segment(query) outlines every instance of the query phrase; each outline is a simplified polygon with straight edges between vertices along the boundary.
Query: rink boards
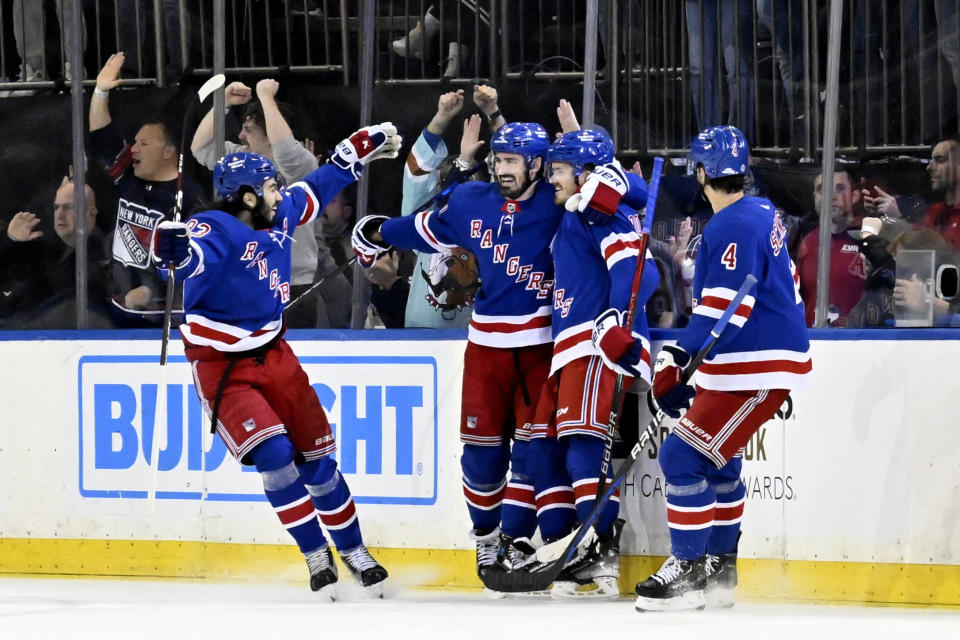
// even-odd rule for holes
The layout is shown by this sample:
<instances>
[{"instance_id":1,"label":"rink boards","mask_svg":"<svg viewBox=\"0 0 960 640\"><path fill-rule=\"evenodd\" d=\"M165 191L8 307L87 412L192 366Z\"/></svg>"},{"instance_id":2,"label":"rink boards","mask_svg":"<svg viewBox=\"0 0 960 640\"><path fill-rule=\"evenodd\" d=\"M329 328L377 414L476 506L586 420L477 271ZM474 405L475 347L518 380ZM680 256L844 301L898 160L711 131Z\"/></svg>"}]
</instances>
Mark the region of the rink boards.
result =
<instances>
[{"instance_id":1,"label":"rink boards","mask_svg":"<svg viewBox=\"0 0 960 640\"><path fill-rule=\"evenodd\" d=\"M262 496L258 474L232 460L218 438L202 437L208 430L179 341L174 339L166 376L166 399L160 391L159 334L154 332L0 333L2 438L0 461L0 572L242 578L264 574L302 580L302 561ZM960 362L960 335L951 331L813 332L814 379L811 389L794 393L777 418L762 428L746 449L743 479L748 491L741 549L742 597L960 605L960 394L955 373ZM430 586L477 586L460 481L458 432L463 350L463 333L410 331L291 332L290 339L336 432L340 467L354 492L366 541L402 581ZM622 542L625 558L621 585L627 591L668 553L662 482L653 449L649 447L623 489L621 509L628 523ZM156 424L161 443L156 473L148 462Z\"/></svg>"}]
</instances>

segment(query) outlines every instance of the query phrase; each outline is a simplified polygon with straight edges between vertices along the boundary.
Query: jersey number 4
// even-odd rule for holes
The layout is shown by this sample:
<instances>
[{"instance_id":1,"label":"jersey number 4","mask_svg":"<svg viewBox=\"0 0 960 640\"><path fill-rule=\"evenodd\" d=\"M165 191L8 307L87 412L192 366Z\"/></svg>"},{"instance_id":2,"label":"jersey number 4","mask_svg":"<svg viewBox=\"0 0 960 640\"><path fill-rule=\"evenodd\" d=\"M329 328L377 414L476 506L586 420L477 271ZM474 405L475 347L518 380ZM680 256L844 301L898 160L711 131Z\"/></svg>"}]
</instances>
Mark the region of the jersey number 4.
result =
<instances>
[{"instance_id":1,"label":"jersey number 4","mask_svg":"<svg viewBox=\"0 0 960 640\"><path fill-rule=\"evenodd\" d=\"M736 254L737 248L737 243L730 243L725 250L722 256L721 261L727 270L735 270L737 265L737 258Z\"/></svg>"}]
</instances>

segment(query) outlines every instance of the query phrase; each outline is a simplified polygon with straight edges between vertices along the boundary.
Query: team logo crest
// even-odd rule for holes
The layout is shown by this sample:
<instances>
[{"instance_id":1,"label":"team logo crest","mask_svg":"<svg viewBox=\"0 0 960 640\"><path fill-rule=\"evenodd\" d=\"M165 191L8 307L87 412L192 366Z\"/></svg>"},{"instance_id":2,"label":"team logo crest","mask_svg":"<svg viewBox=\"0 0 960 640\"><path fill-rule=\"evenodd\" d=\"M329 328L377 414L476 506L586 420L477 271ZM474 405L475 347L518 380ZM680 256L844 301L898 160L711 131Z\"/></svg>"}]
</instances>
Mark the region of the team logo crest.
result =
<instances>
[{"instance_id":1,"label":"team logo crest","mask_svg":"<svg viewBox=\"0 0 960 640\"><path fill-rule=\"evenodd\" d=\"M149 209L133 202L121 198L118 203L117 216L117 225L114 232L113 247L113 254L115 260L125 265L141 269L147 269L150 265L150 251L153 232L164 216L161 212Z\"/></svg>"},{"instance_id":2,"label":"team logo crest","mask_svg":"<svg viewBox=\"0 0 960 640\"><path fill-rule=\"evenodd\" d=\"M501 211L509 215L512 215L517 213L521 210L518 202L514 200L507 200L501 209Z\"/></svg>"}]
</instances>

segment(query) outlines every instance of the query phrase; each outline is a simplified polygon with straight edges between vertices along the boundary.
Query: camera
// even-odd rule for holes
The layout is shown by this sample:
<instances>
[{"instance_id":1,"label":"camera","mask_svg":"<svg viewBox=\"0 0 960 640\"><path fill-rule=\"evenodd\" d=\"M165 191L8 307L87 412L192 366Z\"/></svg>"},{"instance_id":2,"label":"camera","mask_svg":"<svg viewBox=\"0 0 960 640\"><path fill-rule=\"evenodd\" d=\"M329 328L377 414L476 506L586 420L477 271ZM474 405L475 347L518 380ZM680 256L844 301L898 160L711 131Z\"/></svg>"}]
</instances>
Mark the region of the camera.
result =
<instances>
[{"instance_id":1,"label":"camera","mask_svg":"<svg viewBox=\"0 0 960 640\"><path fill-rule=\"evenodd\" d=\"M945 264L938 267L936 274L936 296L947 301L952 301L956 299L960 296L960 269L957 265L949 265Z\"/></svg>"}]
</instances>

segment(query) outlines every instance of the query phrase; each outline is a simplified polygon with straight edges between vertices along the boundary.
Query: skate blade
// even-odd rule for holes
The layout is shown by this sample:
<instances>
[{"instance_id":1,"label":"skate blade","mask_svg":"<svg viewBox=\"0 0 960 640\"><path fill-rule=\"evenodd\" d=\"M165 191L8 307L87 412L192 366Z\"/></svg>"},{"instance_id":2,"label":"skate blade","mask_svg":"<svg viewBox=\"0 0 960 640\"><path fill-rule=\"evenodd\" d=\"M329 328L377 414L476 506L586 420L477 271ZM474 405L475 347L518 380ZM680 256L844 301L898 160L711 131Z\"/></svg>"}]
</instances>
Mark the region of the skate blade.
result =
<instances>
[{"instance_id":1,"label":"skate blade","mask_svg":"<svg viewBox=\"0 0 960 640\"><path fill-rule=\"evenodd\" d=\"M377 583L362 587L368 599L384 599L383 587L383 581Z\"/></svg>"},{"instance_id":2,"label":"skate blade","mask_svg":"<svg viewBox=\"0 0 960 640\"><path fill-rule=\"evenodd\" d=\"M512 599L531 599L548 598L551 594L550 590L521 592L500 592L484 587L481 594L486 598L493 600Z\"/></svg>"},{"instance_id":3,"label":"skate blade","mask_svg":"<svg viewBox=\"0 0 960 640\"><path fill-rule=\"evenodd\" d=\"M570 581L559 581L554 583L550 591L550 596L554 599L564 600L569 599L579 600L583 599L604 600L614 600L620 597L619 585L616 578L611 576L594 578L592 583L583 585Z\"/></svg>"},{"instance_id":4,"label":"skate blade","mask_svg":"<svg viewBox=\"0 0 960 640\"><path fill-rule=\"evenodd\" d=\"M635 609L640 612L703 610L705 607L705 597L703 591L691 591L683 595L671 598L651 598L640 596L636 598Z\"/></svg>"},{"instance_id":5,"label":"skate blade","mask_svg":"<svg viewBox=\"0 0 960 640\"><path fill-rule=\"evenodd\" d=\"M335 587L336 583L331 583L321 588L315 592L315 597L321 602L336 602L336 592Z\"/></svg>"}]
</instances>

